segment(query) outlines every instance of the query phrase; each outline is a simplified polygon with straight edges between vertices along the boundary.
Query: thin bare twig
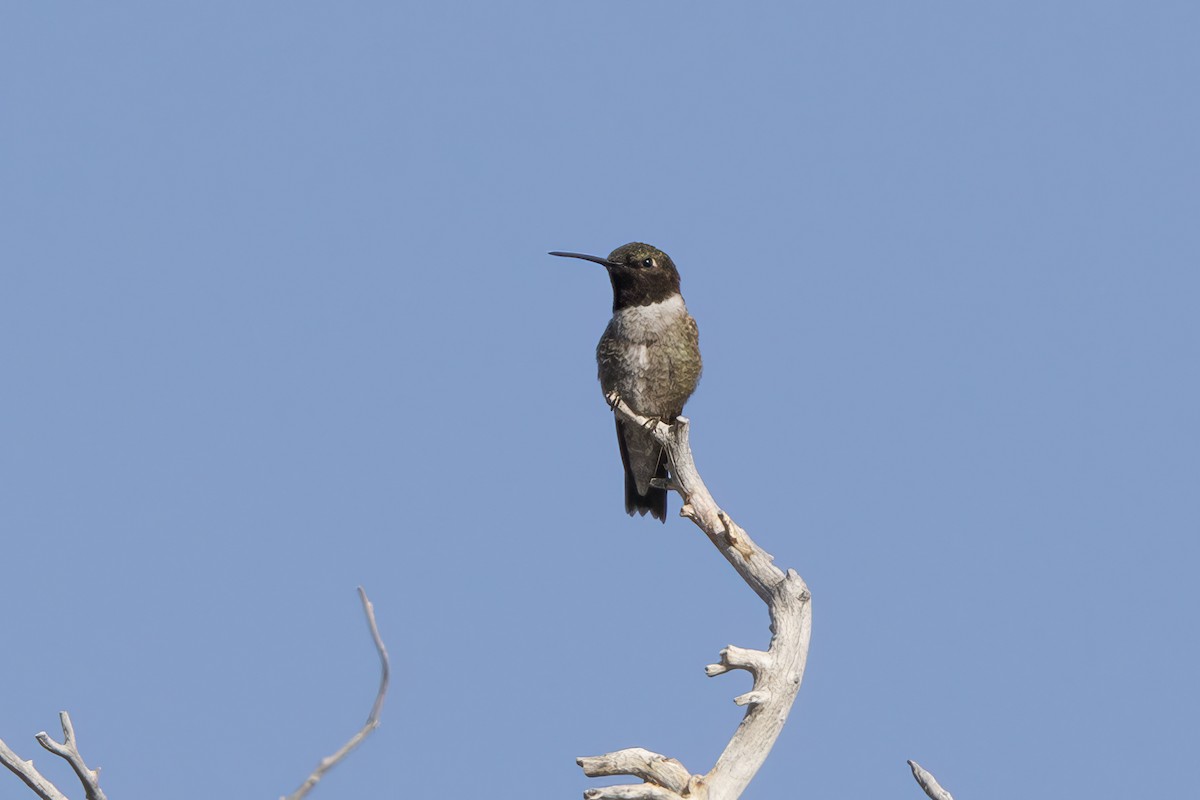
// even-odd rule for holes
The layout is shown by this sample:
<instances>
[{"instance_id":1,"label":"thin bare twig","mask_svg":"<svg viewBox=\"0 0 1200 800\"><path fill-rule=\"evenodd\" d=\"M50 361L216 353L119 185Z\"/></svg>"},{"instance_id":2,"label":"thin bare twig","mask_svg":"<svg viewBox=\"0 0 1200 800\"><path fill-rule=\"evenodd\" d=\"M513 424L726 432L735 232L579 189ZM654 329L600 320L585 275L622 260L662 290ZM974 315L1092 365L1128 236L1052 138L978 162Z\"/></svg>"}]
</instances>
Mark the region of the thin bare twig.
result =
<instances>
[{"instance_id":1,"label":"thin bare twig","mask_svg":"<svg viewBox=\"0 0 1200 800\"><path fill-rule=\"evenodd\" d=\"M907 762L911 769L914 777L923 790L931 800L954 800L949 792L941 787L933 775L923 768L912 759Z\"/></svg>"},{"instance_id":2,"label":"thin bare twig","mask_svg":"<svg viewBox=\"0 0 1200 800\"><path fill-rule=\"evenodd\" d=\"M330 769L337 764L365 740L367 736L379 726L381 713L389 683L390 665L388 655L377 626L373 607L361 585L358 591L368 623L371 635L381 662L381 675L379 688L368 718L363 727L342 746L338 751L322 760L299 788L283 800L302 800Z\"/></svg>"}]
</instances>

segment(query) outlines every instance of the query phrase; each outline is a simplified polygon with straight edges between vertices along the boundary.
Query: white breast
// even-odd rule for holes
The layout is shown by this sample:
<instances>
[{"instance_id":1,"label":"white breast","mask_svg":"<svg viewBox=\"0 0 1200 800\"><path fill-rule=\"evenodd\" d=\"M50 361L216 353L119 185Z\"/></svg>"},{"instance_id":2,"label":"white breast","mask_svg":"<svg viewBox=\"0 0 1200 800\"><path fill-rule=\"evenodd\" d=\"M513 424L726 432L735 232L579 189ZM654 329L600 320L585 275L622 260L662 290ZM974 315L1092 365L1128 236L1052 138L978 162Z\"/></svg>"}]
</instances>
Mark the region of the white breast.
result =
<instances>
[{"instance_id":1,"label":"white breast","mask_svg":"<svg viewBox=\"0 0 1200 800\"><path fill-rule=\"evenodd\" d=\"M660 338L665 330L687 313L682 296L677 293L662 301L649 305L624 308L615 312L613 318L614 332L618 338L633 342L652 342ZM644 359L645 348L639 348Z\"/></svg>"}]
</instances>

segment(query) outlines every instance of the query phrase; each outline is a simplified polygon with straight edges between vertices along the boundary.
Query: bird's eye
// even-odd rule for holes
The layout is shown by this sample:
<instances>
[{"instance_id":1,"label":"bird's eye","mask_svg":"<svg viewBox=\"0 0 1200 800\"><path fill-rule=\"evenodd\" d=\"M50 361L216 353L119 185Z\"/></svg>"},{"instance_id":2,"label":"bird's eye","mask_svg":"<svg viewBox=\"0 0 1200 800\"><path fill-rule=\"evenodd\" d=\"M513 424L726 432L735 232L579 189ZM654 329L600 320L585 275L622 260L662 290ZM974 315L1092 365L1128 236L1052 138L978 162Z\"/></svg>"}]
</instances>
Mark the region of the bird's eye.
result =
<instances>
[{"instance_id":1,"label":"bird's eye","mask_svg":"<svg viewBox=\"0 0 1200 800\"><path fill-rule=\"evenodd\" d=\"M641 261L641 266L645 268L652 268L654 265L654 261L652 257L647 257Z\"/></svg>"}]
</instances>

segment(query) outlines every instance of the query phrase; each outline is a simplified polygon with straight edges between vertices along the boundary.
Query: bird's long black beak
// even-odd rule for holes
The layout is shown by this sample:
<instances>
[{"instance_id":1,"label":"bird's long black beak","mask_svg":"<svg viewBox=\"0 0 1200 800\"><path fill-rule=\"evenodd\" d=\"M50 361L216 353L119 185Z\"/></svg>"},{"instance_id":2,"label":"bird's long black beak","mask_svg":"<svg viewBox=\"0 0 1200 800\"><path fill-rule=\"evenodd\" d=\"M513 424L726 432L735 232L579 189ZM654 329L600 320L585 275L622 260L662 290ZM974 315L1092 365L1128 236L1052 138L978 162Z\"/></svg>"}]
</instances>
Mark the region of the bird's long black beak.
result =
<instances>
[{"instance_id":1,"label":"bird's long black beak","mask_svg":"<svg viewBox=\"0 0 1200 800\"><path fill-rule=\"evenodd\" d=\"M554 256L578 258L600 264L606 267L616 266L607 259L591 255L570 252L552 251L548 253Z\"/></svg>"}]
</instances>

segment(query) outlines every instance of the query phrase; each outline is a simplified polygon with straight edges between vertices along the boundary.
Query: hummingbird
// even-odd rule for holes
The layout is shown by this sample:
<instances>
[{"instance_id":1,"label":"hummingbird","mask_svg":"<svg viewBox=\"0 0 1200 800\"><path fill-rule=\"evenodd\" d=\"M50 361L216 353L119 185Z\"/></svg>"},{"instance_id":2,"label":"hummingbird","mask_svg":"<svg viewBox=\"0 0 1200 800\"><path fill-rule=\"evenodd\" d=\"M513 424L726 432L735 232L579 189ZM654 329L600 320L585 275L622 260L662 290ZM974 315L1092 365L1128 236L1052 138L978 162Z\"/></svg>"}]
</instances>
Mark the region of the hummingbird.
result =
<instances>
[{"instance_id":1,"label":"hummingbird","mask_svg":"<svg viewBox=\"0 0 1200 800\"><path fill-rule=\"evenodd\" d=\"M553 251L549 255L578 258L605 266L613 288L613 315L596 348L599 382L606 397L615 391L637 414L673 423L698 384L702 368L697 326L687 310L680 292L680 276L670 256L651 245L633 241L612 251L607 258L578 253ZM669 467L664 450L647 429L616 419L617 437L625 475L625 508L629 515L650 513L653 518L666 522L667 489L651 485L652 479L669 479Z\"/></svg>"}]
</instances>

